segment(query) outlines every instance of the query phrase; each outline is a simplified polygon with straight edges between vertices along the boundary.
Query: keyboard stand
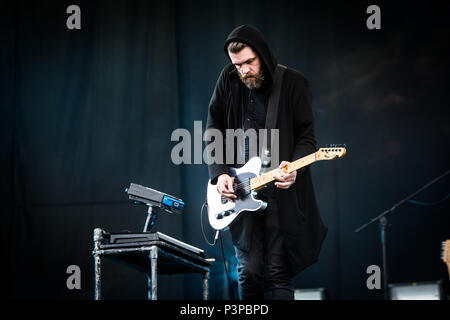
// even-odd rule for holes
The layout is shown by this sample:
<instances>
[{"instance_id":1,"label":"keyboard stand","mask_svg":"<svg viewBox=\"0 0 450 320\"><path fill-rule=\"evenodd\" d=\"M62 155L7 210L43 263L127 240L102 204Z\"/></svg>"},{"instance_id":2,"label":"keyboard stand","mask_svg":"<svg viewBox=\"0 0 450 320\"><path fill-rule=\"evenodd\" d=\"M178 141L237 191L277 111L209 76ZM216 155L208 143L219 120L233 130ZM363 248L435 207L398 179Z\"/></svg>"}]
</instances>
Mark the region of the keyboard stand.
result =
<instances>
[{"instance_id":1,"label":"keyboard stand","mask_svg":"<svg viewBox=\"0 0 450 320\"><path fill-rule=\"evenodd\" d=\"M94 296L95 300L101 300L101 259L104 256L138 270L147 274L148 280L148 289L147 300L158 300L158 274L193 273L202 273L203 279L203 299L208 301L210 266L215 260L213 259L206 259L200 254L191 251L164 240L156 240L131 243L107 244L107 240L108 233L101 229L97 228L94 231L94 248L93 252L95 269L95 291ZM190 245L186 245L188 249Z\"/></svg>"}]
</instances>

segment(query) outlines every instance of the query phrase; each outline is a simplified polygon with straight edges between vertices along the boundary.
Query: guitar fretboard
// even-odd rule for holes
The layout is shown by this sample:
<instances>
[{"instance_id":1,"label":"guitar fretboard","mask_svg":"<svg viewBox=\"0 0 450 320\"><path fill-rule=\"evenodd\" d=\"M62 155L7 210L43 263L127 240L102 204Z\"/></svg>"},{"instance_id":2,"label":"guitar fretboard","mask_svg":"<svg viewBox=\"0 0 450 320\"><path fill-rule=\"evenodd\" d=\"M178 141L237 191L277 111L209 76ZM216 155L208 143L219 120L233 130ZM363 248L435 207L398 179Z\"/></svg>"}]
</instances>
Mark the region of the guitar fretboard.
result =
<instances>
[{"instance_id":1,"label":"guitar fretboard","mask_svg":"<svg viewBox=\"0 0 450 320\"><path fill-rule=\"evenodd\" d=\"M311 153L313 154L308 155L290 163L287 167L274 169L268 172L258 176L250 179L250 186L251 190L257 190L263 187L269 183L275 180L273 177L276 174L286 171L289 173L300 169L313 163L318 160L316 158L316 153Z\"/></svg>"}]
</instances>

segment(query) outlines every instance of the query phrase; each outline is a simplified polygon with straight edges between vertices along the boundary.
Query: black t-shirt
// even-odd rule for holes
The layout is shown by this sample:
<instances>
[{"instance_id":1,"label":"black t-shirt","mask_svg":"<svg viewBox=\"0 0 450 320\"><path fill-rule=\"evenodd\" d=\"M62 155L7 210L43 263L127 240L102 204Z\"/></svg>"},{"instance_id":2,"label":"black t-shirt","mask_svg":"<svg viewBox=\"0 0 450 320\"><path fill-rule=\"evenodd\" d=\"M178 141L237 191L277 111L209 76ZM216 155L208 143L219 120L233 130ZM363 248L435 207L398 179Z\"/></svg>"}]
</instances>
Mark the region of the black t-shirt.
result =
<instances>
[{"instance_id":1,"label":"black t-shirt","mask_svg":"<svg viewBox=\"0 0 450 320\"><path fill-rule=\"evenodd\" d=\"M257 143L257 155L260 156L259 133L259 129L264 129L265 125L267 109L267 102L268 94L267 85L258 90L251 90L246 87L245 93L246 97L244 100L244 115L243 128L244 132L249 129L253 129L256 131ZM273 191L274 185L271 183L258 192L259 198L265 200L273 195ZM245 161L249 161L249 139L246 135L245 145Z\"/></svg>"},{"instance_id":2,"label":"black t-shirt","mask_svg":"<svg viewBox=\"0 0 450 320\"><path fill-rule=\"evenodd\" d=\"M259 138L259 129L265 129L266 114L267 108L268 89L268 85L264 84L260 89L256 90L251 90L247 88L244 92L244 114L242 128L244 132L249 129L253 129L256 131L257 143L257 155L260 156L259 151L260 151ZM249 159L249 140L246 136L245 147L245 161L247 162Z\"/></svg>"}]
</instances>

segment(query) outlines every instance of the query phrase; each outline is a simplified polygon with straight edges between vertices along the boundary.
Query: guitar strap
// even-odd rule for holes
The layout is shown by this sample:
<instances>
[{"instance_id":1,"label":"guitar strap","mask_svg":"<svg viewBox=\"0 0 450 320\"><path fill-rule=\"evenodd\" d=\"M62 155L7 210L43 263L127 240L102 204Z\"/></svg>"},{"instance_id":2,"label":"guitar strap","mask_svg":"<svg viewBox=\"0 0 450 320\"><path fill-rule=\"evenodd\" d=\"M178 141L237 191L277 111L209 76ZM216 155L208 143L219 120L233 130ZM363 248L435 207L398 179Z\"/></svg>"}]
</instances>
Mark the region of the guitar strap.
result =
<instances>
[{"instance_id":1,"label":"guitar strap","mask_svg":"<svg viewBox=\"0 0 450 320\"><path fill-rule=\"evenodd\" d=\"M283 76L286 69L286 66L280 64L279 63L275 69L272 88L269 98L268 102L268 106L266 118L265 129L267 129L266 142L266 148L263 147L263 152L260 153L263 163L263 165L266 161L266 167L273 167L270 163L271 154L272 150L271 145L271 130L276 128L277 124L278 116L278 112ZM279 164L272 164L276 166ZM264 141L262 145L264 146Z\"/></svg>"}]
</instances>

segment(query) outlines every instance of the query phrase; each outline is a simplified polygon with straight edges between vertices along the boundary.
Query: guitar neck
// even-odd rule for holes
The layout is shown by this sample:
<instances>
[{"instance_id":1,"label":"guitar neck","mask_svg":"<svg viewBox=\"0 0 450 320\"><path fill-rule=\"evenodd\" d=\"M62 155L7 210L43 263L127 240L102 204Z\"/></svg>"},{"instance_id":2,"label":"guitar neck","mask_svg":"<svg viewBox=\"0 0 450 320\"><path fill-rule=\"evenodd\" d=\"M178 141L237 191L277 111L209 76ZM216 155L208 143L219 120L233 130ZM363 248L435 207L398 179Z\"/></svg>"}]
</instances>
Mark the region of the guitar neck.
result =
<instances>
[{"instance_id":1,"label":"guitar neck","mask_svg":"<svg viewBox=\"0 0 450 320\"><path fill-rule=\"evenodd\" d=\"M295 161L290 163L289 165L284 168L277 168L256 177L250 179L250 186L251 190L257 190L265 186L275 180L273 176L282 172L292 173L291 172L298 170L311 164L319 160L316 157L316 152L309 155L301 158Z\"/></svg>"}]
</instances>

